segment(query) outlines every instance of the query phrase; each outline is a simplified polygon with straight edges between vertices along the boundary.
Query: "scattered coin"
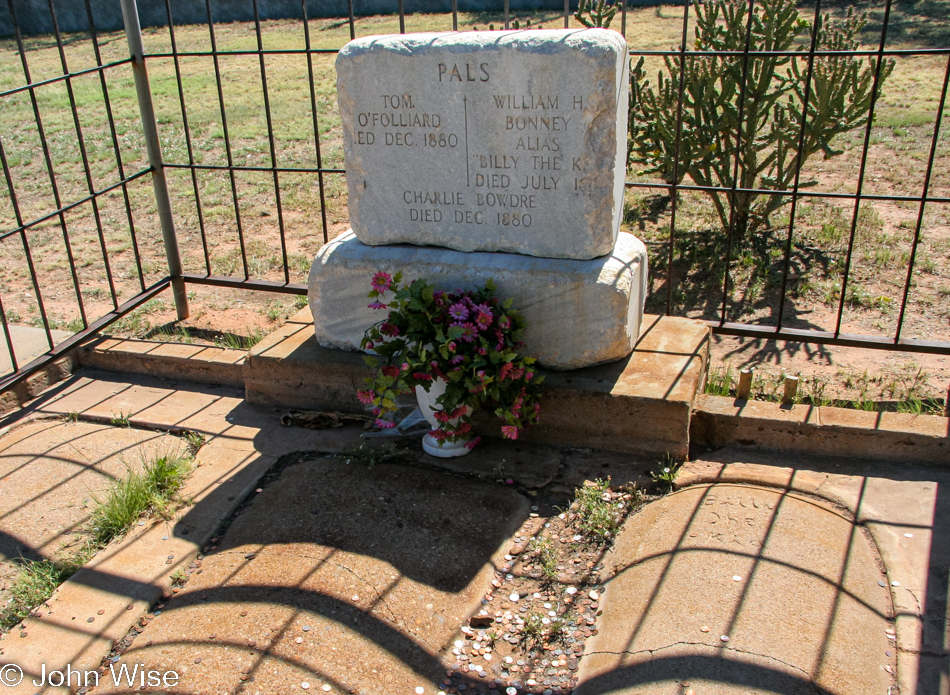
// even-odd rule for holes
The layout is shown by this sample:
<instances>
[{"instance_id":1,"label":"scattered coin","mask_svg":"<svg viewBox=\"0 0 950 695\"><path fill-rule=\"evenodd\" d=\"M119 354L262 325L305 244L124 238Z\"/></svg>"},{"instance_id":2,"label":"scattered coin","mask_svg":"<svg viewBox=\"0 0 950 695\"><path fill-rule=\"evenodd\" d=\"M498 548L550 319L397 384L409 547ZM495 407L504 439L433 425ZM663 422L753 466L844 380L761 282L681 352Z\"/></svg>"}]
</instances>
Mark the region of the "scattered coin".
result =
<instances>
[{"instance_id":1,"label":"scattered coin","mask_svg":"<svg viewBox=\"0 0 950 695\"><path fill-rule=\"evenodd\" d=\"M706 625L704 625L700 628L701 632L702 632L706 633L710 631L710 627Z\"/></svg>"},{"instance_id":2,"label":"scattered coin","mask_svg":"<svg viewBox=\"0 0 950 695\"><path fill-rule=\"evenodd\" d=\"M311 629L312 628L308 625L304 625L301 629L305 632L309 632Z\"/></svg>"},{"instance_id":3,"label":"scattered coin","mask_svg":"<svg viewBox=\"0 0 950 695\"><path fill-rule=\"evenodd\" d=\"M309 689L311 687L310 686L309 682L302 682L301 684L301 688L305 690Z\"/></svg>"},{"instance_id":4,"label":"scattered coin","mask_svg":"<svg viewBox=\"0 0 950 695\"><path fill-rule=\"evenodd\" d=\"M903 535L907 538L913 538L913 534L911 533L906 533Z\"/></svg>"},{"instance_id":5,"label":"scattered coin","mask_svg":"<svg viewBox=\"0 0 950 695\"><path fill-rule=\"evenodd\" d=\"M735 575L732 577L733 581L738 582L742 580L742 577L738 575Z\"/></svg>"},{"instance_id":6,"label":"scattered coin","mask_svg":"<svg viewBox=\"0 0 950 695\"><path fill-rule=\"evenodd\" d=\"M297 644L301 644L303 641L304 640L300 637L298 637L294 640Z\"/></svg>"},{"instance_id":7,"label":"scattered coin","mask_svg":"<svg viewBox=\"0 0 950 695\"><path fill-rule=\"evenodd\" d=\"M101 616L105 614L105 610L103 609L101 609L96 613Z\"/></svg>"},{"instance_id":8,"label":"scattered coin","mask_svg":"<svg viewBox=\"0 0 950 695\"><path fill-rule=\"evenodd\" d=\"M513 593L509 595L509 600L513 602L518 602L520 599L520 595L517 593Z\"/></svg>"},{"instance_id":9,"label":"scattered coin","mask_svg":"<svg viewBox=\"0 0 950 695\"><path fill-rule=\"evenodd\" d=\"M576 587L571 586L573 587L568 587L566 591L567 594L573 595L577 593L577 591Z\"/></svg>"},{"instance_id":10,"label":"scattered coin","mask_svg":"<svg viewBox=\"0 0 950 695\"><path fill-rule=\"evenodd\" d=\"M326 684L324 684L321 689L325 692L329 692L332 689L330 685Z\"/></svg>"},{"instance_id":11,"label":"scattered coin","mask_svg":"<svg viewBox=\"0 0 950 695\"><path fill-rule=\"evenodd\" d=\"M721 635L720 640L723 642L728 642L730 638L726 635Z\"/></svg>"},{"instance_id":12,"label":"scattered coin","mask_svg":"<svg viewBox=\"0 0 950 695\"><path fill-rule=\"evenodd\" d=\"M596 601L598 600L600 595L599 594L596 590L592 590L589 592L589 596L592 600Z\"/></svg>"},{"instance_id":13,"label":"scattered coin","mask_svg":"<svg viewBox=\"0 0 950 695\"><path fill-rule=\"evenodd\" d=\"M900 582L895 580L891 582L891 586L894 587L898 587L900 586Z\"/></svg>"}]
</instances>

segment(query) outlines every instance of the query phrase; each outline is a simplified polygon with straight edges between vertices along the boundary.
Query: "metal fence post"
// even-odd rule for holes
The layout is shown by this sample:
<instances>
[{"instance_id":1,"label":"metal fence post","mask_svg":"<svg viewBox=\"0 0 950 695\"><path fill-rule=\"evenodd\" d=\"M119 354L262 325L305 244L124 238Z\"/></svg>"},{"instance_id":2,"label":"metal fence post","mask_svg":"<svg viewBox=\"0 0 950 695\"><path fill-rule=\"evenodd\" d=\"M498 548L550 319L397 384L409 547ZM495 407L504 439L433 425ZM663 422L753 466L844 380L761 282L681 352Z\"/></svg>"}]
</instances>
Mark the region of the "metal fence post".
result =
<instances>
[{"instance_id":1,"label":"metal fence post","mask_svg":"<svg viewBox=\"0 0 950 695\"><path fill-rule=\"evenodd\" d=\"M144 49L136 0L120 0L127 39L132 59L133 72L148 157L152 170L152 179L166 254L167 262L178 319L183 320L189 317L188 301L185 287L179 249L165 173L161 148L144 57Z\"/></svg>"}]
</instances>

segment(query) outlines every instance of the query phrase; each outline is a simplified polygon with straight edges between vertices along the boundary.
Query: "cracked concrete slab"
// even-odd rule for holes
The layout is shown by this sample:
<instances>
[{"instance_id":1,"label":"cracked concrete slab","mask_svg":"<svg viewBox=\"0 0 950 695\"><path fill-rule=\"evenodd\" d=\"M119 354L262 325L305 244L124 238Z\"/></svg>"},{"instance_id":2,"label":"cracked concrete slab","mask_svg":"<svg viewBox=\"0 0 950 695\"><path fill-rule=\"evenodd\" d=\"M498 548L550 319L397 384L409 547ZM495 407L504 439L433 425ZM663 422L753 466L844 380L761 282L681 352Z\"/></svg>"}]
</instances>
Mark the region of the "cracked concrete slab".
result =
<instances>
[{"instance_id":1,"label":"cracked concrete slab","mask_svg":"<svg viewBox=\"0 0 950 695\"><path fill-rule=\"evenodd\" d=\"M410 693L417 687L434 694L445 673L439 654L450 646L460 625L477 609L494 569L502 564L507 538L529 515L527 500L510 488L457 478L448 483L444 474L396 465L378 465L373 470L337 459L320 458L289 466L232 524L218 549L202 560L201 568L122 655L121 662L161 671L173 668L181 678L176 692L291 692L302 688L339 693ZM126 692L105 681L96 693Z\"/></svg>"},{"instance_id":2,"label":"cracked concrete slab","mask_svg":"<svg viewBox=\"0 0 950 695\"><path fill-rule=\"evenodd\" d=\"M897 661L885 631L893 628L891 603L879 559L862 528L833 504L799 495L747 485L714 484L688 487L648 506L627 521L605 561L606 586L599 634L589 644L583 662L577 695L600 693L683 694L685 687L704 694L771 693L849 695L853 693L887 693Z\"/></svg>"}]
</instances>

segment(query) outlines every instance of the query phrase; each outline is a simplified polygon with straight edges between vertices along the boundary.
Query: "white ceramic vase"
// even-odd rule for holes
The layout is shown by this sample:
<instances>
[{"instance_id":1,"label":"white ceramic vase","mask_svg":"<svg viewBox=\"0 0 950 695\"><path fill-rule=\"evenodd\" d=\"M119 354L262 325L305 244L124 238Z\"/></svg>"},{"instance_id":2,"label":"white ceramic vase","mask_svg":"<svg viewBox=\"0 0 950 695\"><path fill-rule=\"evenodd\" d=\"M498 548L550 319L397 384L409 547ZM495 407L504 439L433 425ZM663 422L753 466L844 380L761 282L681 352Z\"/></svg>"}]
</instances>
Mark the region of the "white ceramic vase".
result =
<instances>
[{"instance_id":1,"label":"white ceramic vase","mask_svg":"<svg viewBox=\"0 0 950 695\"><path fill-rule=\"evenodd\" d=\"M442 406L437 404L437 400L446 392L446 382L440 378L436 378L432 383L428 392L421 386L415 386L415 392L420 410L430 425L432 429L439 429L441 424L435 417L435 412L443 410ZM428 433L423 437L422 444L425 452L435 457L446 458L464 456L471 451L466 445L471 438L467 438L454 442L439 442ZM458 423L459 418L455 418L448 424L453 425Z\"/></svg>"}]
</instances>

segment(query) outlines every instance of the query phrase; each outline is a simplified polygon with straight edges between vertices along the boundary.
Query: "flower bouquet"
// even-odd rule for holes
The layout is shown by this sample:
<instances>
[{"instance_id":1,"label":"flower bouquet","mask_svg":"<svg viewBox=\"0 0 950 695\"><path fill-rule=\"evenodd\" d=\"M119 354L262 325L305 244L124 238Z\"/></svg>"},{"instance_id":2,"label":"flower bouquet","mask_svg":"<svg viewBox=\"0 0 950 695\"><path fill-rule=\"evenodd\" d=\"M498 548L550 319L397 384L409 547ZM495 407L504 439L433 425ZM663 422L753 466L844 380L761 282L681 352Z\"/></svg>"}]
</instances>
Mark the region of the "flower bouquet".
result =
<instances>
[{"instance_id":1,"label":"flower bouquet","mask_svg":"<svg viewBox=\"0 0 950 695\"><path fill-rule=\"evenodd\" d=\"M376 354L366 357L367 363L378 371L367 381L369 388L358 392L360 401L373 408L377 427L393 428L397 396L414 391L438 393L435 412L422 412L437 424L423 440L426 450L437 455L456 455L433 452L450 445L464 453L476 446L480 438L472 436L473 414L478 408L487 406L502 421L501 430L504 438L517 439L521 431L538 420L540 407L537 398L542 377L536 374L533 358L519 356L525 324L522 316L511 308L511 299L499 303L492 280L476 290L445 292L435 290L426 280L418 279L403 286L401 273L377 272L371 280L370 308L388 311L386 319L372 326L365 335L360 346Z\"/></svg>"}]
</instances>

